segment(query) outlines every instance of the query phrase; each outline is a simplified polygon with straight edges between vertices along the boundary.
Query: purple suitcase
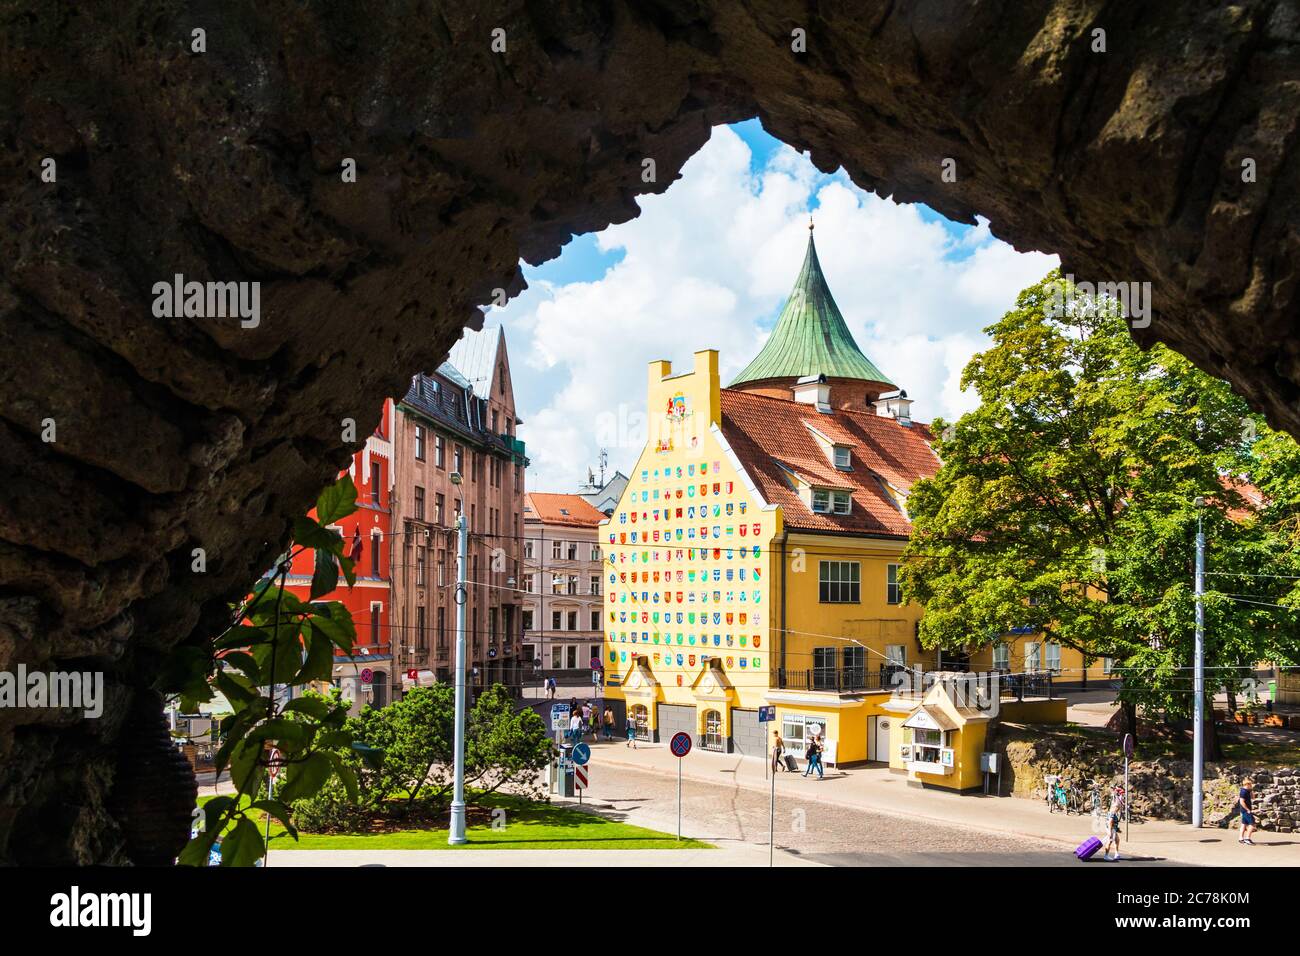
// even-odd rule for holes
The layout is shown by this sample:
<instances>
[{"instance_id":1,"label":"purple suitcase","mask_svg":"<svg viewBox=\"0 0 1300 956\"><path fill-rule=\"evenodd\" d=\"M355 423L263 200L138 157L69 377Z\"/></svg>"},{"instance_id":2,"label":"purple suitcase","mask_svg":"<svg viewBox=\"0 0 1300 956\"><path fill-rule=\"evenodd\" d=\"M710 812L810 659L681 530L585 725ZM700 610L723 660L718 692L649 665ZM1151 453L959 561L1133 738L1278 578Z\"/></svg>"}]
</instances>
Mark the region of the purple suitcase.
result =
<instances>
[{"instance_id":1,"label":"purple suitcase","mask_svg":"<svg viewBox=\"0 0 1300 956\"><path fill-rule=\"evenodd\" d=\"M1089 836L1074 852L1076 857L1082 861L1087 861L1097 853L1102 847L1101 841L1095 836Z\"/></svg>"}]
</instances>

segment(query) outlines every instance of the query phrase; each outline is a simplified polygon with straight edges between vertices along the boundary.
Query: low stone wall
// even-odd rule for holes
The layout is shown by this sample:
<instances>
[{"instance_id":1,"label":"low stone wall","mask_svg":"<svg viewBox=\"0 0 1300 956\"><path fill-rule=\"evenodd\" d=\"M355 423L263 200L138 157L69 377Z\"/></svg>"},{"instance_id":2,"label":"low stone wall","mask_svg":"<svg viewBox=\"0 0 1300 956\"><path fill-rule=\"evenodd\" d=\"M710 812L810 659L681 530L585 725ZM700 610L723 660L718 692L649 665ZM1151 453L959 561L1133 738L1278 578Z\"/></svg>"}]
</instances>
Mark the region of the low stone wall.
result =
<instances>
[{"instance_id":1,"label":"low stone wall","mask_svg":"<svg viewBox=\"0 0 1300 956\"><path fill-rule=\"evenodd\" d=\"M992 744L1007 771L1004 782L1013 796L1043 800L1046 796L1045 775L1059 775L1084 785L1097 779L1108 787L1123 780L1123 760L1109 738L1104 748L1096 737L1063 728L999 726ZM1207 822L1214 823L1230 810L1243 779L1251 776L1255 781L1255 808L1261 829L1288 833L1300 830L1300 768L1263 768L1211 763L1206 765L1203 816ZM1134 761L1129 768L1129 795L1133 814L1156 819L1189 820L1191 815L1191 761L1161 758L1154 761Z\"/></svg>"}]
</instances>

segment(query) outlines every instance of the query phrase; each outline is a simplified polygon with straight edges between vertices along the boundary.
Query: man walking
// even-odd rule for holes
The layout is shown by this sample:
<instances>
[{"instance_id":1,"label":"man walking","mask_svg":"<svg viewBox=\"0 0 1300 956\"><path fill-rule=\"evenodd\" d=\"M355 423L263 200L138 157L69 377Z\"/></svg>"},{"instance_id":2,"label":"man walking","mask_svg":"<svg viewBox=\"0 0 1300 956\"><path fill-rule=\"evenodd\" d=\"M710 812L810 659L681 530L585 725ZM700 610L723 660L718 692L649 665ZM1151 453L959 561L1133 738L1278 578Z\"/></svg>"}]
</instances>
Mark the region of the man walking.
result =
<instances>
[{"instance_id":1,"label":"man walking","mask_svg":"<svg viewBox=\"0 0 1300 956\"><path fill-rule=\"evenodd\" d=\"M1254 781L1252 777L1244 780L1237 799L1237 803L1241 810L1241 822L1239 842L1251 846L1255 845L1251 838L1257 828L1256 821L1253 811L1253 798Z\"/></svg>"}]
</instances>

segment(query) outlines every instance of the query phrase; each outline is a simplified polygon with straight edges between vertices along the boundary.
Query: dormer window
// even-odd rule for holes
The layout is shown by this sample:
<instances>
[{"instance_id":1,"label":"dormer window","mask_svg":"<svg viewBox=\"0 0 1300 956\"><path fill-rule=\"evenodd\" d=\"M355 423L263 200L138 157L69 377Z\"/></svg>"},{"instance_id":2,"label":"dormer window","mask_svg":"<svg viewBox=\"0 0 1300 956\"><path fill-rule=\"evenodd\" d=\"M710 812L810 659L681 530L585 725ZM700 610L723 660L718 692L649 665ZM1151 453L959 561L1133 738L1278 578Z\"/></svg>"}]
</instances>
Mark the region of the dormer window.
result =
<instances>
[{"instance_id":1,"label":"dormer window","mask_svg":"<svg viewBox=\"0 0 1300 956\"><path fill-rule=\"evenodd\" d=\"M834 448L834 464L837 469L846 471L851 469L850 452L850 448L846 446L836 445Z\"/></svg>"},{"instance_id":2,"label":"dormer window","mask_svg":"<svg viewBox=\"0 0 1300 956\"><path fill-rule=\"evenodd\" d=\"M845 490L819 489L812 489L812 512L819 513L845 515L851 513L851 494Z\"/></svg>"}]
</instances>

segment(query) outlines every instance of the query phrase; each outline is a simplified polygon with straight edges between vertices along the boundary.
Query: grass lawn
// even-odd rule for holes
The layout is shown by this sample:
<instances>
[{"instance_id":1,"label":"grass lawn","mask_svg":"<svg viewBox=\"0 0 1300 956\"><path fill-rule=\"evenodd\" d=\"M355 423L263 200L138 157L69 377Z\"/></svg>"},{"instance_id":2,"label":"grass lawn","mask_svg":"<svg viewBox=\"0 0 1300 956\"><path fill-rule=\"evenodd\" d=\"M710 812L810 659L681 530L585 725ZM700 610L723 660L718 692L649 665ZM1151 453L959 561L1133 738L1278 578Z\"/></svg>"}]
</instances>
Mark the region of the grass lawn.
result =
<instances>
[{"instance_id":1,"label":"grass lawn","mask_svg":"<svg viewBox=\"0 0 1300 956\"><path fill-rule=\"evenodd\" d=\"M475 815L485 816L484 812L471 807L471 824L467 829L467 843L457 847L447 845L447 828L406 830L369 834L300 834L297 842L275 821L271 826L271 848L280 850L411 849L463 850L468 849L691 849L712 848L712 844L690 839L678 840L672 835L616 821L568 806L539 803L508 795L492 794L480 806L504 811L503 825L496 829L489 821L474 823ZM199 800L200 806L212 797L204 797Z\"/></svg>"}]
</instances>

